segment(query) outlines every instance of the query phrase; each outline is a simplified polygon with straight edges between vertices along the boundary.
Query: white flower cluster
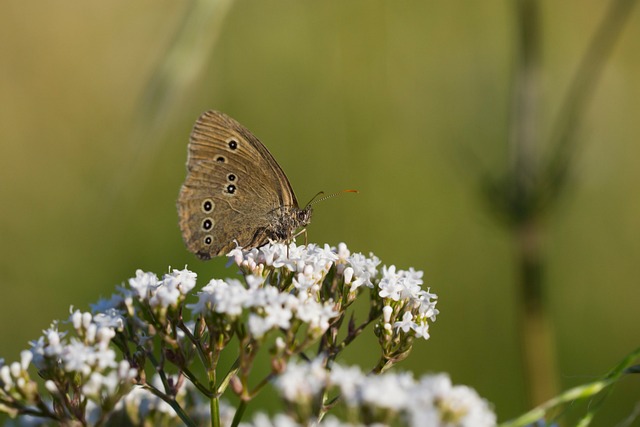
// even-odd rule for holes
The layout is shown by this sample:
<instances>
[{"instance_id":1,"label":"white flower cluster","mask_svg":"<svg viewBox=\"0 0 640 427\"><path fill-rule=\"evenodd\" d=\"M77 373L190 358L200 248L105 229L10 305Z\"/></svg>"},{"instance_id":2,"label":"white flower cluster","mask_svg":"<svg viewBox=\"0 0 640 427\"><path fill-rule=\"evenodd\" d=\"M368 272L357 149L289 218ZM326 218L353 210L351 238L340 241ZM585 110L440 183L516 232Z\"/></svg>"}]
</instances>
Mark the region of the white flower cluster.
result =
<instances>
[{"instance_id":1,"label":"white flower cluster","mask_svg":"<svg viewBox=\"0 0 640 427\"><path fill-rule=\"evenodd\" d=\"M196 274L188 270L173 270L161 277L141 270L113 295L92 306L92 313L72 309L66 333L55 323L21 355L21 361L6 365L0 359L0 411L22 416L36 415L58 424L77 421L102 425L118 412L126 412L133 423L162 424L166 418L196 426L203 420L233 417L231 408L224 415L219 400L226 390L245 397L256 395L275 378L284 399L297 405L306 404L309 418L324 412L326 392L338 390L350 412L355 408L382 409L403 415L403 420L416 420L435 415L447 416L452 426L465 425L466 418L479 419L472 411L479 397L443 381L431 385L432 397L427 399L427 380L415 381L408 375L384 375L368 378L358 369L347 369L334 364L331 372L326 367L371 325L382 350L374 372L380 374L409 355L416 336L427 340L429 323L437 319L436 295L422 288L422 272L383 266L376 256L351 253L344 244L329 246L272 243L244 252L238 247L228 255L239 267L243 279L212 280L195 295ZM263 343L268 343L271 371L264 379L254 381L252 368ZM224 351L237 355L236 366L216 383L218 361ZM293 362L313 345L318 345L317 352L328 356L305 365ZM44 399L27 370L32 364L43 379L48 396ZM368 296L369 310L364 320L351 305L359 296ZM284 414L274 419L279 425L298 425ZM320 426L348 425L328 416ZM271 425L271 419L256 417L254 425ZM275 330L285 332L271 341L267 335ZM200 378L199 371L207 372L208 379ZM409 405L430 410L410 410ZM374 425L364 418L356 421ZM159 375L148 379L150 371Z\"/></svg>"},{"instance_id":2,"label":"white flower cluster","mask_svg":"<svg viewBox=\"0 0 640 427\"><path fill-rule=\"evenodd\" d=\"M429 326L428 321L435 321L439 311L435 308L437 295L421 288L423 272L411 268L407 271L400 270L396 271L395 265L388 268L383 266L383 276L379 283L380 295L386 302L383 311L384 328L389 331L392 327L405 333L413 331L416 337L429 339ZM392 319L398 319L400 313L403 313L401 319L391 324Z\"/></svg>"},{"instance_id":3,"label":"white flower cluster","mask_svg":"<svg viewBox=\"0 0 640 427\"><path fill-rule=\"evenodd\" d=\"M111 346L116 330L110 323L116 323L122 328L122 318L106 320L109 316L94 316L90 313L75 310L70 316L68 322L76 330L76 336L69 338L67 332L60 332L57 323L52 324L39 339L30 343L31 349L21 352L21 361L7 366L0 362L0 406L9 412L8 408L15 408L16 413L40 413L44 416L55 418L54 412L72 413L85 419L90 423L96 422L112 410L117 401L130 390L138 373L126 360L118 361L116 353ZM28 370L31 364L38 370L38 374L45 380L43 384L55 403L45 402L39 394L37 383L30 378Z\"/></svg>"},{"instance_id":4,"label":"white flower cluster","mask_svg":"<svg viewBox=\"0 0 640 427\"><path fill-rule=\"evenodd\" d=\"M231 251L228 256L244 271L252 277L246 281L260 281L269 268L282 269L293 274L293 284L299 291L306 291L312 296L317 296L331 268L335 266L337 275L342 278L342 283L346 285L347 301L353 300L356 290L364 286L376 291L384 306L381 326L386 330L407 333L411 332L418 338L429 339L429 321L435 321L438 313L436 306L437 295L421 288L423 272L411 268L407 271L397 270L395 266L383 266L381 276L378 267L381 261L373 254L367 257L359 253L351 254L343 242L336 249L326 245L322 248L316 245L298 246L294 243L287 245L280 243L271 243L260 248L247 251L237 248Z\"/></svg>"},{"instance_id":5,"label":"white flower cluster","mask_svg":"<svg viewBox=\"0 0 640 427\"><path fill-rule=\"evenodd\" d=\"M1 400L5 400L26 399L29 403L33 403L37 391L35 383L32 382L27 371L32 360L33 356L31 352L27 350L23 350L20 354L21 358L21 362L14 362L9 365L5 364L4 359L0 359L0 396Z\"/></svg>"},{"instance_id":6,"label":"white flower cluster","mask_svg":"<svg viewBox=\"0 0 640 427\"><path fill-rule=\"evenodd\" d=\"M159 280L155 274L136 270L136 277L129 280L129 285L132 290L122 289L125 298L135 297L141 301L147 301L151 307L156 310L163 311L170 307L176 307L179 303L183 301L196 284L196 274L186 269L180 270L173 269L172 273L164 275L163 280Z\"/></svg>"},{"instance_id":7,"label":"white flower cluster","mask_svg":"<svg viewBox=\"0 0 640 427\"><path fill-rule=\"evenodd\" d=\"M43 372L60 367L67 373L78 375L87 381L84 385L86 393L99 397L101 388L111 389L120 381L132 380L137 374L137 370L129 367L128 361L116 362L116 352L109 346L116 332L113 328L96 324L91 313L76 311L71 314L69 321L73 324L80 338L65 339L65 333L60 333L56 325L51 325L37 341L31 342L31 351L33 355L33 363L39 371ZM50 389L56 390L50 379L45 385Z\"/></svg>"},{"instance_id":8,"label":"white flower cluster","mask_svg":"<svg viewBox=\"0 0 640 427\"><path fill-rule=\"evenodd\" d=\"M296 287L303 289L309 289L313 292L317 292L320 285L332 266L339 260L339 256L335 249L326 244L321 248L314 244L297 246L294 242L288 245L281 243L270 243L259 248L255 248L245 252L239 247L231 251L228 255L243 270L256 276L262 276L266 267L283 268L295 274L294 280L298 283Z\"/></svg>"},{"instance_id":9,"label":"white flower cluster","mask_svg":"<svg viewBox=\"0 0 640 427\"><path fill-rule=\"evenodd\" d=\"M473 389L463 385L453 386L447 374L427 375L416 381L410 373L393 373L389 372L379 375L366 375L357 367L345 367L334 363L330 371L323 368L325 361L320 357L309 363L290 363L285 371L276 381L276 386L285 400L298 405L306 405L320 394L329 390L337 390L351 413L361 413L365 419L367 414L393 414L403 421L400 425L436 427L487 427L496 425L496 418L488 402L480 397ZM292 420L281 419L270 425L279 426L299 426ZM330 419L317 424L323 426L354 425L358 424L343 424L334 419ZM254 426L268 426L263 417L259 422L254 421ZM372 425L371 420L367 420L366 425Z\"/></svg>"},{"instance_id":10,"label":"white flower cluster","mask_svg":"<svg viewBox=\"0 0 640 427\"><path fill-rule=\"evenodd\" d=\"M286 292L281 292L274 286L266 285L259 287L262 281L261 277L248 276L246 281L253 286L247 288L238 280L212 280L198 294L199 301L194 304L188 304L187 308L191 309L194 316L201 315L206 317L215 312L232 318L239 317L245 309L250 313L248 320L248 329L253 338L262 338L269 330L276 329L288 330L291 326L293 317L309 325L311 331L314 335L323 333L329 326L329 320L339 315L331 301L323 303L316 301L306 293L300 293L296 295Z\"/></svg>"}]
</instances>

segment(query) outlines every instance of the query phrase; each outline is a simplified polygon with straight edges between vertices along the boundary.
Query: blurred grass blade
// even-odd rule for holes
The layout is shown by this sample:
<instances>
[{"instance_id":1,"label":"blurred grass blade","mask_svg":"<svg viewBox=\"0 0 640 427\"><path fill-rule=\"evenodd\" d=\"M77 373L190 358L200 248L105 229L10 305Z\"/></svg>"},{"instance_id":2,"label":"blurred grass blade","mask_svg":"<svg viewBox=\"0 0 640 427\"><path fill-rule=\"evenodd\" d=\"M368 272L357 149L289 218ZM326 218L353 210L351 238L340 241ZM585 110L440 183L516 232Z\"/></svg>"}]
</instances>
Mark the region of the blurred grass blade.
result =
<instances>
[{"instance_id":1,"label":"blurred grass blade","mask_svg":"<svg viewBox=\"0 0 640 427\"><path fill-rule=\"evenodd\" d=\"M143 94L141 106L141 111L145 123L152 126L163 122L163 118L167 115L177 99L184 96L188 91L190 86L201 73L211 55L216 41L221 31L223 21L233 0L193 0L180 26L166 52L163 56Z\"/></svg>"},{"instance_id":2,"label":"blurred grass blade","mask_svg":"<svg viewBox=\"0 0 640 427\"><path fill-rule=\"evenodd\" d=\"M111 197L119 197L124 195L132 199L136 198L142 182L150 169L153 159L163 139L159 136L172 121L168 119L182 98L186 98L190 88L202 72L213 52L215 44L220 34L224 20L233 0L192 0L190 5L166 52L161 58L142 95L131 135L130 151L123 156L122 168L111 188ZM108 208L103 215L110 216L113 212Z\"/></svg>"},{"instance_id":3,"label":"blurred grass blade","mask_svg":"<svg viewBox=\"0 0 640 427\"><path fill-rule=\"evenodd\" d=\"M634 0L612 0L601 22L593 35L572 79L560 107L550 134L551 150L546 156L544 176L546 185L548 202L554 201L560 191L564 186L569 170L568 165L575 150L575 133L595 91L599 79L617 42L626 26L638 1Z\"/></svg>"},{"instance_id":4,"label":"blurred grass blade","mask_svg":"<svg viewBox=\"0 0 640 427\"><path fill-rule=\"evenodd\" d=\"M606 393L599 401L589 405L589 410L576 425L578 426L585 427L589 425L594 417L598 409L612 390L613 386L619 380L622 375L633 372L635 368L634 363L640 356L640 348L639 347L626 357L601 380L572 388L513 420L500 424L500 427L519 427L534 424L545 417L553 409L563 404L570 404L577 400L589 398L594 398L605 389Z\"/></svg>"}]
</instances>

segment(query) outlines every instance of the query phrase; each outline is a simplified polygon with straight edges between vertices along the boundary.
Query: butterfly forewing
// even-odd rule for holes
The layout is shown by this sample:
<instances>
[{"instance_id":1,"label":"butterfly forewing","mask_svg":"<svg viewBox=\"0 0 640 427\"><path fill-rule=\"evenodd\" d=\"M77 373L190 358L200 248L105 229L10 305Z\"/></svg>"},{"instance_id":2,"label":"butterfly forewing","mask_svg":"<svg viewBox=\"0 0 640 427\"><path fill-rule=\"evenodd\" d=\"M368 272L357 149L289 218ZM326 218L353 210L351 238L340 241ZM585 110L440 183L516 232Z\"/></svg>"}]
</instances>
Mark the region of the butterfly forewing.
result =
<instances>
[{"instance_id":1,"label":"butterfly forewing","mask_svg":"<svg viewBox=\"0 0 640 427\"><path fill-rule=\"evenodd\" d=\"M195 164L200 160L215 160L221 162L227 162L237 167L246 173L262 175L269 180L274 192L281 198L282 205L289 205L298 206L291 186L284 172L268 150L251 132L237 121L221 112L213 111L207 111L200 116L195 124L190 137L188 166ZM237 142L236 148L231 148L234 146L233 141Z\"/></svg>"}]
</instances>

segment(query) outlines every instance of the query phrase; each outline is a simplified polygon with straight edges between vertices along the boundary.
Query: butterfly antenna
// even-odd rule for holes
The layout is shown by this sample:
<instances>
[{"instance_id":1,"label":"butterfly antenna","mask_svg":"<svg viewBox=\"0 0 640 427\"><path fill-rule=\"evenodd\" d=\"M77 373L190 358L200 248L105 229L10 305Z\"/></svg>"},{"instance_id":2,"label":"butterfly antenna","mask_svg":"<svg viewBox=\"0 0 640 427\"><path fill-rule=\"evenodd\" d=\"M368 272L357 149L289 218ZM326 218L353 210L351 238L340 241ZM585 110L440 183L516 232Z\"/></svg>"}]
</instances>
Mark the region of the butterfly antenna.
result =
<instances>
[{"instance_id":1,"label":"butterfly antenna","mask_svg":"<svg viewBox=\"0 0 640 427\"><path fill-rule=\"evenodd\" d=\"M358 190L357 190L347 189L349 190L344 190L327 195L323 197L317 198L325 193L322 191L318 192L307 204L306 206L310 206L317 203L333 197L344 193L358 193Z\"/></svg>"}]
</instances>

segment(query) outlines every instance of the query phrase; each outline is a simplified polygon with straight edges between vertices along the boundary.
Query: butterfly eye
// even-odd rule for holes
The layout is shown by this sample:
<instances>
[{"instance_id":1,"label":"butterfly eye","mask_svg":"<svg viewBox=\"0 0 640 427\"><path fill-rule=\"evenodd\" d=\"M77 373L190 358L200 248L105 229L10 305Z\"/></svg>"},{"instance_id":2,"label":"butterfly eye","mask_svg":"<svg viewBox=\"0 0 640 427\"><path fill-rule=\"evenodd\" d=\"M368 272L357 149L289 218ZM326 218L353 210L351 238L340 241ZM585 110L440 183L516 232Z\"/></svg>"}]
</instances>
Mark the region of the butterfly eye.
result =
<instances>
[{"instance_id":1,"label":"butterfly eye","mask_svg":"<svg viewBox=\"0 0 640 427\"><path fill-rule=\"evenodd\" d=\"M217 163L218 162L224 163L226 161L225 157L221 156L218 156L216 159Z\"/></svg>"},{"instance_id":2,"label":"butterfly eye","mask_svg":"<svg viewBox=\"0 0 640 427\"><path fill-rule=\"evenodd\" d=\"M226 189L229 194L234 194L236 190L236 186L232 184L231 184L227 186Z\"/></svg>"},{"instance_id":3,"label":"butterfly eye","mask_svg":"<svg viewBox=\"0 0 640 427\"><path fill-rule=\"evenodd\" d=\"M212 210L213 212L214 205L212 200L210 199L206 199L202 204L202 208L203 212L208 213L210 213Z\"/></svg>"},{"instance_id":4,"label":"butterfly eye","mask_svg":"<svg viewBox=\"0 0 640 427\"><path fill-rule=\"evenodd\" d=\"M208 246L209 245L211 245L212 241L212 237L208 235L203 239L204 244Z\"/></svg>"},{"instance_id":5,"label":"butterfly eye","mask_svg":"<svg viewBox=\"0 0 640 427\"><path fill-rule=\"evenodd\" d=\"M234 174L229 174L227 177L229 181L235 181L236 177Z\"/></svg>"},{"instance_id":6,"label":"butterfly eye","mask_svg":"<svg viewBox=\"0 0 640 427\"><path fill-rule=\"evenodd\" d=\"M229 148L232 150L236 150L238 146L238 141L232 138L228 140L227 140Z\"/></svg>"},{"instance_id":7,"label":"butterfly eye","mask_svg":"<svg viewBox=\"0 0 640 427\"><path fill-rule=\"evenodd\" d=\"M202 225L202 229L206 231L210 230L213 226L213 222L210 218L206 218L203 222Z\"/></svg>"}]
</instances>

